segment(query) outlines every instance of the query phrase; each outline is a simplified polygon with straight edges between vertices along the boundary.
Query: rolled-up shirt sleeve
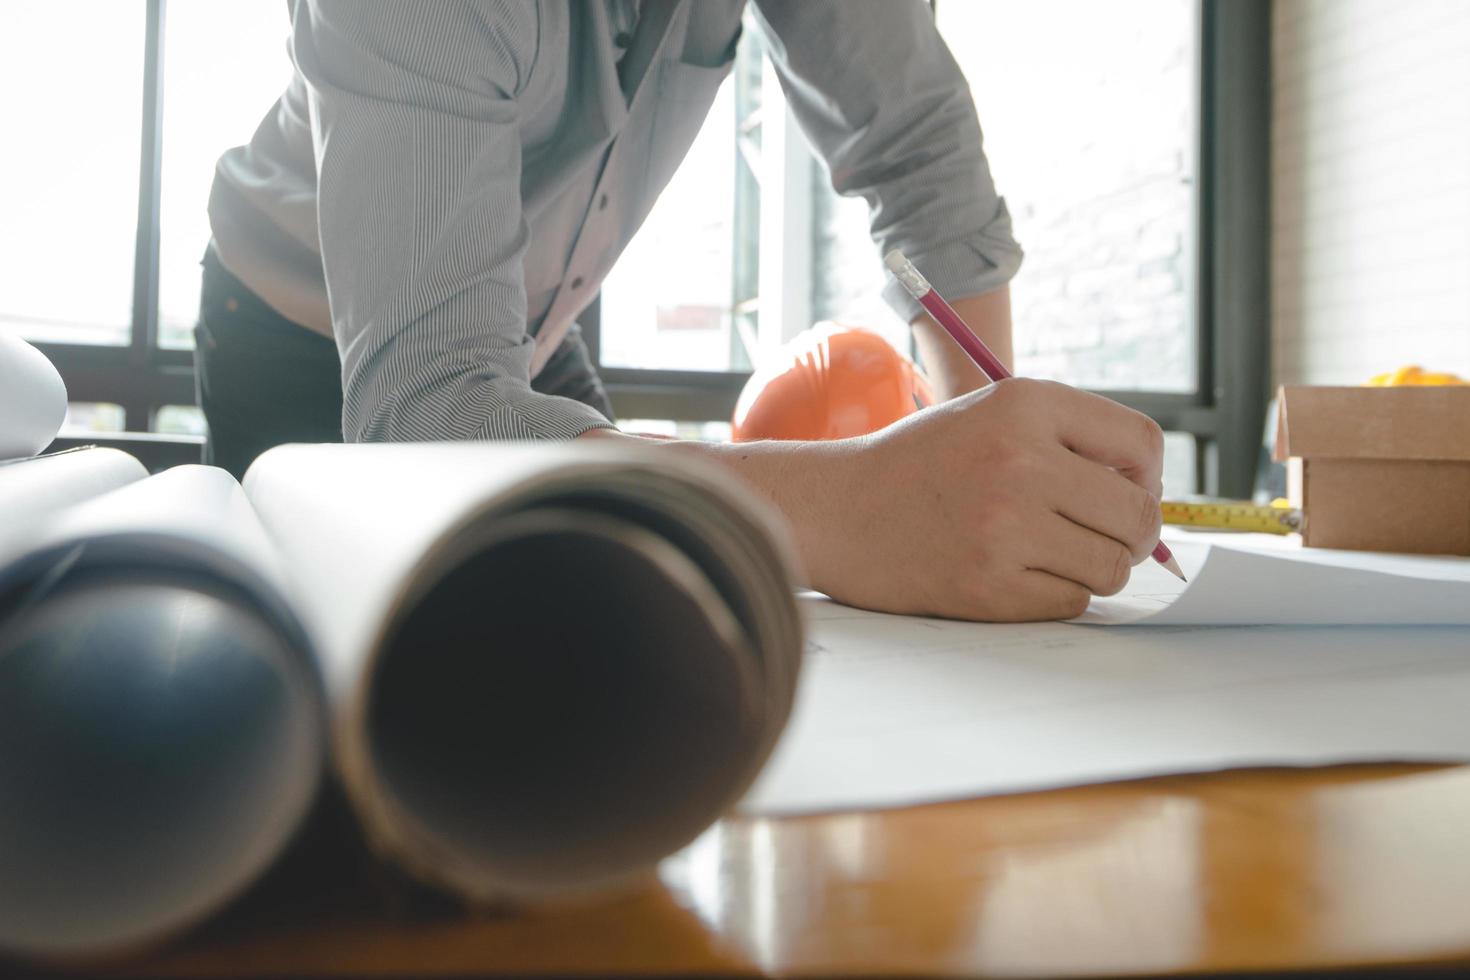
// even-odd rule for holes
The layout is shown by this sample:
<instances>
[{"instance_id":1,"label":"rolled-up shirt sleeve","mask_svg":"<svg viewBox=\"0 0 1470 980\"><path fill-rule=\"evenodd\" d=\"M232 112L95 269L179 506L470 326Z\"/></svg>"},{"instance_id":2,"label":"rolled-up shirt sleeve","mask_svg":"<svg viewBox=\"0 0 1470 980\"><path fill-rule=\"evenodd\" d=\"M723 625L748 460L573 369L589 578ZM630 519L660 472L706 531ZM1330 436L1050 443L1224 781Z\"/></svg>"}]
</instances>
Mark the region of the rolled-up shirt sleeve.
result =
<instances>
[{"instance_id":1,"label":"rolled-up shirt sleeve","mask_svg":"<svg viewBox=\"0 0 1470 980\"><path fill-rule=\"evenodd\" d=\"M943 295L962 297L991 291L1009 282L1023 260L1004 200L998 195L982 147L982 135L967 82L936 28L930 7L921 0L755 0L762 31L785 94L798 123L827 166L835 191L864 197L870 207L872 237L882 252L901 248ZM883 296L908 321L923 309L891 278Z\"/></svg>"},{"instance_id":2,"label":"rolled-up shirt sleeve","mask_svg":"<svg viewBox=\"0 0 1470 980\"><path fill-rule=\"evenodd\" d=\"M351 0L297 0L292 54L307 84L318 181L317 202L320 243L332 323L343 362L343 431L347 441L568 438L611 423L593 408L571 399L541 394L529 386L534 339L529 335L522 260L529 236L521 205L521 151L517 97L536 61L536 5L513 0L412 5Z\"/></svg>"}]
</instances>

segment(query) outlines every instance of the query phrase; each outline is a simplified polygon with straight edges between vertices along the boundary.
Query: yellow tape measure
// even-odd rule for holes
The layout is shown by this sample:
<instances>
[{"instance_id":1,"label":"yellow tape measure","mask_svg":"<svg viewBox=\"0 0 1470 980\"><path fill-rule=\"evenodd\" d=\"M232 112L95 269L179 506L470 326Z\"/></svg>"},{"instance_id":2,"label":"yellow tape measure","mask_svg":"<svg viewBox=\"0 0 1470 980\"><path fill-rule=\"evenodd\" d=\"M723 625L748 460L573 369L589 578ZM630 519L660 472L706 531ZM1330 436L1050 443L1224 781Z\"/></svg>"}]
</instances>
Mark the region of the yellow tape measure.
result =
<instances>
[{"instance_id":1,"label":"yellow tape measure","mask_svg":"<svg viewBox=\"0 0 1470 980\"><path fill-rule=\"evenodd\" d=\"M1227 501L1196 503L1172 501L1164 501L1161 505L1164 524L1214 529L1282 534L1300 532L1304 520L1299 509L1256 505L1247 502Z\"/></svg>"}]
</instances>

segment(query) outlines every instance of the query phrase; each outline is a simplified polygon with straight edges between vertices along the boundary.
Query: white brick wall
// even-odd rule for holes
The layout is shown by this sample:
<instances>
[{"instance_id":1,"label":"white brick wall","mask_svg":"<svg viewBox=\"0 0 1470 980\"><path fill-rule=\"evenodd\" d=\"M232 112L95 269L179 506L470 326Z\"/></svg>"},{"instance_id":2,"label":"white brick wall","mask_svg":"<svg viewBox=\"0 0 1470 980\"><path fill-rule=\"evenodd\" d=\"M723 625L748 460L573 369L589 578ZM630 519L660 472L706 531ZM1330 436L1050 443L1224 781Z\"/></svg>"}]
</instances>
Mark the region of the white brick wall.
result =
<instances>
[{"instance_id":1,"label":"white brick wall","mask_svg":"<svg viewBox=\"0 0 1470 980\"><path fill-rule=\"evenodd\" d=\"M1470 1L1456 0L1275 0L1273 52L1273 357L1279 383L1359 383L1371 375L1410 363L1470 375Z\"/></svg>"},{"instance_id":2,"label":"white brick wall","mask_svg":"<svg viewBox=\"0 0 1470 980\"><path fill-rule=\"evenodd\" d=\"M1194 107L1194 4L1189 0L1121 0L1109 4L1080 0L940 0L937 21L971 86L997 186L1007 199L1027 259L1012 286L1018 371L1099 388L1192 390L1194 382L1193 327L1189 300L1190 216L1195 163L1192 143Z\"/></svg>"},{"instance_id":3,"label":"white brick wall","mask_svg":"<svg viewBox=\"0 0 1470 980\"><path fill-rule=\"evenodd\" d=\"M1188 266L1192 259L1193 105L1194 0L1124 0L1109 4L1075 0L941 0L937 21L972 87L998 188L1009 204L1026 260L1012 288L1019 372L1101 387L1185 390L1192 388L1194 356ZM883 275L867 234L863 202L837 199L815 167L813 315L874 325L903 345L906 328L884 309L873 286ZM1166 449L1165 489L1171 496L1194 492L1194 445L1190 437L1171 434Z\"/></svg>"}]
</instances>

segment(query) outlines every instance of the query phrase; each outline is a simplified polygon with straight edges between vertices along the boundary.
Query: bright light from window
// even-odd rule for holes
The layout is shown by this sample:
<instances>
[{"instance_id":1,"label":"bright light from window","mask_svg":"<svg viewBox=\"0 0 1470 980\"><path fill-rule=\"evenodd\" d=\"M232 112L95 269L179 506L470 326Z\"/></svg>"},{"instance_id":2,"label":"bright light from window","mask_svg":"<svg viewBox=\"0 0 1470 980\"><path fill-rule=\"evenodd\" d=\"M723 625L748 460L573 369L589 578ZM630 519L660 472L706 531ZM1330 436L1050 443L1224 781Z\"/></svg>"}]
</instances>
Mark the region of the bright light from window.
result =
<instances>
[{"instance_id":1,"label":"bright light from window","mask_svg":"<svg viewBox=\"0 0 1470 980\"><path fill-rule=\"evenodd\" d=\"M1189 0L1130 0L1124 5L1062 0L954 0L938 3L938 23L971 85L997 186L1008 202L1027 260L1012 287L1019 372L1100 388L1191 391L1195 382L1190 276L1195 77L1194 4Z\"/></svg>"},{"instance_id":2,"label":"bright light from window","mask_svg":"<svg viewBox=\"0 0 1470 980\"><path fill-rule=\"evenodd\" d=\"M104 434L122 432L125 428L125 413L121 406L111 403L81 402L70 402L61 430L61 436L83 436L89 434Z\"/></svg>"},{"instance_id":3,"label":"bright light from window","mask_svg":"<svg viewBox=\"0 0 1470 980\"><path fill-rule=\"evenodd\" d=\"M735 118L733 76L725 80L702 127L686 157L602 286L602 364L609 366L722 371L731 369L734 250Z\"/></svg>"},{"instance_id":4,"label":"bright light from window","mask_svg":"<svg viewBox=\"0 0 1470 980\"><path fill-rule=\"evenodd\" d=\"M145 20L142 0L82 0L64 6L41 0L7 0L0 8L0 126L7 135L0 165L0 328L34 340L106 344L126 342L132 315L133 259L136 239Z\"/></svg>"},{"instance_id":5,"label":"bright light from window","mask_svg":"<svg viewBox=\"0 0 1470 980\"><path fill-rule=\"evenodd\" d=\"M197 318L200 286L198 263L210 238L206 208L216 160L228 148L245 143L286 86L292 71L285 47L291 24L282 4L254 2L222 3L217 0L170 0L166 7L159 308L160 344L192 347L192 329Z\"/></svg>"}]
</instances>

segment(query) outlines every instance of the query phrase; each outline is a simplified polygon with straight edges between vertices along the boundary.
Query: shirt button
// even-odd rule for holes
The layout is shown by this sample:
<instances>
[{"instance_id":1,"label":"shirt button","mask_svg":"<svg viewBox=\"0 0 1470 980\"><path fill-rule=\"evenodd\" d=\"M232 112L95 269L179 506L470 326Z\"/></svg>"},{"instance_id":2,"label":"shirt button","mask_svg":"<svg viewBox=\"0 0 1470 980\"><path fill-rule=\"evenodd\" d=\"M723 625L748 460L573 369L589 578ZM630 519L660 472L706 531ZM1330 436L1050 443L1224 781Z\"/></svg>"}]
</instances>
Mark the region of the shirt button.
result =
<instances>
[{"instance_id":1,"label":"shirt button","mask_svg":"<svg viewBox=\"0 0 1470 980\"><path fill-rule=\"evenodd\" d=\"M609 202L609 196L604 192L600 197L598 203L598 210L605 210Z\"/></svg>"},{"instance_id":2,"label":"shirt button","mask_svg":"<svg viewBox=\"0 0 1470 980\"><path fill-rule=\"evenodd\" d=\"M614 38L614 43L621 48L628 48L632 42L632 35L626 31L621 31L616 34Z\"/></svg>"},{"instance_id":3,"label":"shirt button","mask_svg":"<svg viewBox=\"0 0 1470 980\"><path fill-rule=\"evenodd\" d=\"M584 283L584 279L579 276L573 279L570 284L571 289L576 290L580 289Z\"/></svg>"}]
</instances>

